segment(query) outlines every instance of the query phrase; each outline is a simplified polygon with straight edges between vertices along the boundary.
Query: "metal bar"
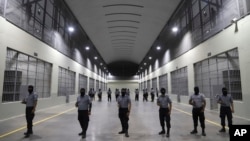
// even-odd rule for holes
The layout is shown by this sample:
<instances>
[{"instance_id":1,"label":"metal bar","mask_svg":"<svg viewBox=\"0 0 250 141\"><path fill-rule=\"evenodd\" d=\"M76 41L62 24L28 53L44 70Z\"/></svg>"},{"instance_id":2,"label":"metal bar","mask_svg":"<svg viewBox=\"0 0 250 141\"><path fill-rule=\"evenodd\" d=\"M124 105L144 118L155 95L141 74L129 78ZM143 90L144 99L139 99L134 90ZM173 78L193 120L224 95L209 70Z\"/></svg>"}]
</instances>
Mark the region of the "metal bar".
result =
<instances>
[{"instance_id":1,"label":"metal bar","mask_svg":"<svg viewBox=\"0 0 250 141\"><path fill-rule=\"evenodd\" d=\"M42 38L43 42L45 39L43 38L45 38L44 34L45 30L44 32L45 26L46 14L47 4L47 0L45 0L44 5L43 19L42 24Z\"/></svg>"}]
</instances>

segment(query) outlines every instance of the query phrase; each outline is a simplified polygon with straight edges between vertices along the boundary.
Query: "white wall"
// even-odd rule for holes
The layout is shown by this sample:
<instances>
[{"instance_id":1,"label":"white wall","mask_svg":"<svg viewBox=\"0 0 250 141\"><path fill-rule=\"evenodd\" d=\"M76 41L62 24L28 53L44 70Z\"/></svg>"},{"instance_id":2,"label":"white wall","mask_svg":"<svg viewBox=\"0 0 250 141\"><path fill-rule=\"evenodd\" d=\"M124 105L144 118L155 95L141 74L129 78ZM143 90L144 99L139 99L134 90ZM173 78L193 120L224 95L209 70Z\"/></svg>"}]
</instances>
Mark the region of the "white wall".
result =
<instances>
[{"instance_id":1,"label":"white wall","mask_svg":"<svg viewBox=\"0 0 250 141\"><path fill-rule=\"evenodd\" d=\"M69 68L76 73L75 90L76 94L78 91L79 73L95 79L102 80L102 81L105 79L92 72L88 69L82 66L78 63L69 58L50 47L46 44L35 38L29 34L6 21L4 18L0 17L0 50L1 48L0 55L0 99L2 102L2 95L4 76L6 54L7 46L13 49L32 56L33 56L35 51L38 55L36 58L43 60L47 62L52 63L53 67L52 69L51 88L51 97L47 98L40 98L38 102L38 110L41 109L53 106L60 104L64 104L66 102L66 98L63 96L57 97L58 81L58 76L59 66L65 68ZM0 103L0 120L23 114L25 109L24 105L21 105L20 102ZM77 94L70 96L70 101L72 102L76 100ZM57 41L58 42L59 38Z\"/></svg>"},{"instance_id":2,"label":"white wall","mask_svg":"<svg viewBox=\"0 0 250 141\"><path fill-rule=\"evenodd\" d=\"M233 24L219 33L214 36L176 59L168 63L162 67L151 73L144 78L142 78L143 82L145 80L151 79L154 77L167 73L169 74L177 68L181 68L187 66L188 68L188 78L189 94L193 93L194 81L194 73L193 64L200 61L208 58L206 54L211 53L213 56L229 50L237 47L239 52L239 59L241 74L241 80L243 101L234 101L235 105L235 114L242 117L250 119L250 110L247 108L250 107L250 77L249 72L250 74L250 61L249 57L250 49L250 35L249 37L250 29L250 16L246 16L246 17L238 21L238 32L235 32L235 24ZM189 97L185 96L181 96L181 102L187 103ZM171 91L171 84L170 77L168 77L168 86L169 94ZM171 95L175 101L177 95ZM209 100L207 106L209 109Z\"/></svg>"}]
</instances>

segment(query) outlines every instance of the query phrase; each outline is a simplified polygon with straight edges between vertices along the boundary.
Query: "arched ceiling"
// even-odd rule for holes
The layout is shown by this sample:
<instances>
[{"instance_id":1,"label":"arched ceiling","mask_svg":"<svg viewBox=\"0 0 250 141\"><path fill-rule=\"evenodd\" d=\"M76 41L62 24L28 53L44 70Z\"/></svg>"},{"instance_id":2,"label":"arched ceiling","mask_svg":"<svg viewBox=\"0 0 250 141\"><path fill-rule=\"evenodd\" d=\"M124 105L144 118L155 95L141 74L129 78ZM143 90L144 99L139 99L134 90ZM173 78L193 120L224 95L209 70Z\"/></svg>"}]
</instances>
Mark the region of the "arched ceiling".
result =
<instances>
[{"instance_id":1,"label":"arched ceiling","mask_svg":"<svg viewBox=\"0 0 250 141\"><path fill-rule=\"evenodd\" d=\"M174 11L177 7L181 0L65 0L65 1L83 28L104 60L108 65L112 64L117 64L124 62L128 62L133 63L139 65L143 59L150 49L152 45L163 28L164 27Z\"/></svg>"}]
</instances>

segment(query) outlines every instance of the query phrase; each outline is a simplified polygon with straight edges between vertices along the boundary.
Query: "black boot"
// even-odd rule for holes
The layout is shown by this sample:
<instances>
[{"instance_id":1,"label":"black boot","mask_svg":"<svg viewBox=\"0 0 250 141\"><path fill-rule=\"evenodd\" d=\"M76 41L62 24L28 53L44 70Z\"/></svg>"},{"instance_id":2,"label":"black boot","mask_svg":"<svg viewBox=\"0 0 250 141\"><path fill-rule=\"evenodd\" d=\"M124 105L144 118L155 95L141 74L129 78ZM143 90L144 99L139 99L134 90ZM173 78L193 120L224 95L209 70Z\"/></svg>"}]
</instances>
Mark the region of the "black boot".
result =
<instances>
[{"instance_id":1,"label":"black boot","mask_svg":"<svg viewBox=\"0 0 250 141\"><path fill-rule=\"evenodd\" d=\"M82 132L82 137L83 139L86 138L86 132L84 132L83 134Z\"/></svg>"},{"instance_id":2,"label":"black boot","mask_svg":"<svg viewBox=\"0 0 250 141\"><path fill-rule=\"evenodd\" d=\"M226 132L226 130L224 126L223 126L221 130L218 131L220 132Z\"/></svg>"},{"instance_id":3,"label":"black boot","mask_svg":"<svg viewBox=\"0 0 250 141\"><path fill-rule=\"evenodd\" d=\"M167 131L166 137L169 137L170 128L168 128Z\"/></svg>"},{"instance_id":4,"label":"black boot","mask_svg":"<svg viewBox=\"0 0 250 141\"><path fill-rule=\"evenodd\" d=\"M122 131L118 132L118 134L124 134L125 132L123 128Z\"/></svg>"},{"instance_id":5,"label":"black boot","mask_svg":"<svg viewBox=\"0 0 250 141\"><path fill-rule=\"evenodd\" d=\"M206 136L206 134L204 128L202 130L202 136Z\"/></svg>"},{"instance_id":6,"label":"black boot","mask_svg":"<svg viewBox=\"0 0 250 141\"><path fill-rule=\"evenodd\" d=\"M165 130L166 129L162 128L162 131L159 132L159 135L165 134Z\"/></svg>"},{"instance_id":7,"label":"black boot","mask_svg":"<svg viewBox=\"0 0 250 141\"><path fill-rule=\"evenodd\" d=\"M125 132L125 137L129 137L128 131Z\"/></svg>"},{"instance_id":8,"label":"black boot","mask_svg":"<svg viewBox=\"0 0 250 141\"><path fill-rule=\"evenodd\" d=\"M81 132L78 134L79 136L83 135L83 132Z\"/></svg>"},{"instance_id":9,"label":"black boot","mask_svg":"<svg viewBox=\"0 0 250 141\"><path fill-rule=\"evenodd\" d=\"M199 133L197 131L197 127L195 127L193 131L190 132L190 134L194 134Z\"/></svg>"}]
</instances>

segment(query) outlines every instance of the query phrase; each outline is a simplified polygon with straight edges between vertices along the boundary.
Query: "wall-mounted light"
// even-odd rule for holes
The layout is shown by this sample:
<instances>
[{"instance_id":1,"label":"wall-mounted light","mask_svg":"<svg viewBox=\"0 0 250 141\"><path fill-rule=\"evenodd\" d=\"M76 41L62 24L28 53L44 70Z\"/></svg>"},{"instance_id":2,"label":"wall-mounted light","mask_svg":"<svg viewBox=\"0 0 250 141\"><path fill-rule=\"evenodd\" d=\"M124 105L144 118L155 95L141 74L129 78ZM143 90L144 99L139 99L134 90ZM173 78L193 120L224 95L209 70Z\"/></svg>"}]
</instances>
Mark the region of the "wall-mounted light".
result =
<instances>
[{"instance_id":1,"label":"wall-mounted light","mask_svg":"<svg viewBox=\"0 0 250 141\"><path fill-rule=\"evenodd\" d=\"M149 56L149 60L153 59L151 58L153 57Z\"/></svg>"},{"instance_id":2,"label":"wall-mounted light","mask_svg":"<svg viewBox=\"0 0 250 141\"><path fill-rule=\"evenodd\" d=\"M93 58L96 60L99 58L96 56Z\"/></svg>"},{"instance_id":3,"label":"wall-mounted light","mask_svg":"<svg viewBox=\"0 0 250 141\"><path fill-rule=\"evenodd\" d=\"M236 23L237 22L237 18L233 18L231 21L231 23Z\"/></svg>"},{"instance_id":4,"label":"wall-mounted light","mask_svg":"<svg viewBox=\"0 0 250 141\"><path fill-rule=\"evenodd\" d=\"M176 26L172 28L172 32L176 33L178 31L178 27Z\"/></svg>"},{"instance_id":5,"label":"wall-mounted light","mask_svg":"<svg viewBox=\"0 0 250 141\"><path fill-rule=\"evenodd\" d=\"M147 63L144 63L144 65L147 65Z\"/></svg>"},{"instance_id":6,"label":"wall-mounted light","mask_svg":"<svg viewBox=\"0 0 250 141\"><path fill-rule=\"evenodd\" d=\"M159 46L156 47L157 50L161 50L161 47Z\"/></svg>"},{"instance_id":7,"label":"wall-mounted light","mask_svg":"<svg viewBox=\"0 0 250 141\"><path fill-rule=\"evenodd\" d=\"M104 63L100 63L101 67L103 64Z\"/></svg>"},{"instance_id":8,"label":"wall-mounted light","mask_svg":"<svg viewBox=\"0 0 250 141\"><path fill-rule=\"evenodd\" d=\"M68 26L68 31L70 32L74 32L75 28L74 30L74 27L70 26L69 28Z\"/></svg>"},{"instance_id":9,"label":"wall-mounted light","mask_svg":"<svg viewBox=\"0 0 250 141\"><path fill-rule=\"evenodd\" d=\"M238 24L237 23L238 19L237 18L233 18L231 21L232 24L235 24L235 32L238 32Z\"/></svg>"},{"instance_id":10,"label":"wall-mounted light","mask_svg":"<svg viewBox=\"0 0 250 141\"><path fill-rule=\"evenodd\" d=\"M87 46L86 45L85 50L89 50L90 48L91 47Z\"/></svg>"}]
</instances>

